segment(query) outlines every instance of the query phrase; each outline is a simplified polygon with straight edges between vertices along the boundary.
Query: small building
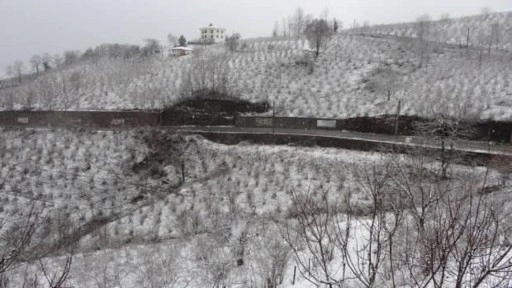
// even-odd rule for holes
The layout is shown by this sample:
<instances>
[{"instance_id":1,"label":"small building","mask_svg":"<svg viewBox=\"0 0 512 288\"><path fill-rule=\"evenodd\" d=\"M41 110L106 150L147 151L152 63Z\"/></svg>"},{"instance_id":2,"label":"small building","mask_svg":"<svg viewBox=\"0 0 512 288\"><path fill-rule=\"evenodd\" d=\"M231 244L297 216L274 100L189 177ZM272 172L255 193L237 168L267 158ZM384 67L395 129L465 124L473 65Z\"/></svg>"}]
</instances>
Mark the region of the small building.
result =
<instances>
[{"instance_id":1,"label":"small building","mask_svg":"<svg viewBox=\"0 0 512 288\"><path fill-rule=\"evenodd\" d=\"M193 49L187 47L179 46L177 47L170 47L168 55L171 57L178 57L188 55L192 53Z\"/></svg>"},{"instance_id":2,"label":"small building","mask_svg":"<svg viewBox=\"0 0 512 288\"><path fill-rule=\"evenodd\" d=\"M225 35L226 29L218 27L216 27L212 24L208 24L210 25L207 27L200 28L201 35L200 38L203 42L209 42L214 43L223 42L225 39Z\"/></svg>"}]
</instances>

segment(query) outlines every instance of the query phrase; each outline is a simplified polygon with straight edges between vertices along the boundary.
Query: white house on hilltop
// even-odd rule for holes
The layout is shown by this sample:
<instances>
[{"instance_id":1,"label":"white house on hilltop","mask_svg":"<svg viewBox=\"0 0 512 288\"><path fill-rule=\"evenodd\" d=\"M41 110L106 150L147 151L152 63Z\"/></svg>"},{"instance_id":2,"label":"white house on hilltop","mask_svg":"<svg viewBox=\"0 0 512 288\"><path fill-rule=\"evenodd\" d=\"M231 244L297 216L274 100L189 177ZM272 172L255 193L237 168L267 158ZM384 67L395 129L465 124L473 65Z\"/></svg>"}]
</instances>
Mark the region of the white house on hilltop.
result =
<instances>
[{"instance_id":1,"label":"white house on hilltop","mask_svg":"<svg viewBox=\"0 0 512 288\"><path fill-rule=\"evenodd\" d=\"M225 40L225 35L226 29L224 28L216 27L212 24L211 24L207 27L200 28L201 34L201 35L200 39L205 42L211 42L215 43L222 42Z\"/></svg>"}]
</instances>

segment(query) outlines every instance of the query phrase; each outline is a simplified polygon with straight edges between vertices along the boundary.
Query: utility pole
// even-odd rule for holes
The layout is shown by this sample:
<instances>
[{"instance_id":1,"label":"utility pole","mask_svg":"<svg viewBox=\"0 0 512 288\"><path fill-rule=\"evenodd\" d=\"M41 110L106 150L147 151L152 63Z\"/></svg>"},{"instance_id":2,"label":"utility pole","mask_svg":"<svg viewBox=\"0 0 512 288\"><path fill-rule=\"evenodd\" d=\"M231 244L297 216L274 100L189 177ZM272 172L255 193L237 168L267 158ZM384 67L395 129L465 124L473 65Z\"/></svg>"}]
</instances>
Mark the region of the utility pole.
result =
<instances>
[{"instance_id":1,"label":"utility pole","mask_svg":"<svg viewBox=\"0 0 512 288\"><path fill-rule=\"evenodd\" d=\"M273 102L273 107L272 122L272 135L276 134L275 133L275 99Z\"/></svg>"},{"instance_id":2,"label":"utility pole","mask_svg":"<svg viewBox=\"0 0 512 288\"><path fill-rule=\"evenodd\" d=\"M182 158L181 160L181 171L182 177L181 182L184 183L185 181L186 174L185 173L185 162Z\"/></svg>"},{"instance_id":3,"label":"utility pole","mask_svg":"<svg viewBox=\"0 0 512 288\"><path fill-rule=\"evenodd\" d=\"M395 122L395 129L394 133L395 139L398 135L399 121L400 110L401 108L401 100L399 100L397 108L397 110Z\"/></svg>"}]
</instances>

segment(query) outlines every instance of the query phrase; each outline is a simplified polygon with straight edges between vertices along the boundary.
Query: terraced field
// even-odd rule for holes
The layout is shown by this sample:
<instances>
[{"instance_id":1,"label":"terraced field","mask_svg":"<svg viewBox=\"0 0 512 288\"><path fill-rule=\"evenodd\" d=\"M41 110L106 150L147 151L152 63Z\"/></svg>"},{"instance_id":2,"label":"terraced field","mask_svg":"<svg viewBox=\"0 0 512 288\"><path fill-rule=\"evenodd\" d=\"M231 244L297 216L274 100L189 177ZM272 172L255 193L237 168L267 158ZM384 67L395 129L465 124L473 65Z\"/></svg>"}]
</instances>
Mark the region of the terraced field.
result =
<instances>
[{"instance_id":1,"label":"terraced field","mask_svg":"<svg viewBox=\"0 0 512 288\"><path fill-rule=\"evenodd\" d=\"M473 47L469 49L452 45L449 40L436 42L436 49L431 50L421 64L418 43L410 32L405 33L407 37L396 37L395 29L414 26L404 24L373 28L364 35L351 31L336 35L316 60L311 57L306 40L260 38L243 40L243 50L232 53L226 52L223 46L211 46L196 55L182 57L177 59L143 58L120 60L101 59L95 62L82 62L72 67L46 73L34 81L17 88L0 90L0 108L5 109L71 109L75 110L142 109L158 109L179 101L182 97L187 77L196 60L216 62L214 66L227 72L226 77L231 91L240 98L256 102L267 101L275 104L277 115L340 118L369 115L395 114L400 100L401 104L401 114L427 116L441 114L465 118L488 119L509 121L512 117L511 103L512 89L510 84L511 62L512 56L504 46L488 55ZM455 33L457 25L486 25L496 20L504 27L508 27L511 18L506 13L483 18L479 16L451 20L450 25L445 27L449 33ZM502 45L509 45L503 37Z\"/></svg>"}]
</instances>

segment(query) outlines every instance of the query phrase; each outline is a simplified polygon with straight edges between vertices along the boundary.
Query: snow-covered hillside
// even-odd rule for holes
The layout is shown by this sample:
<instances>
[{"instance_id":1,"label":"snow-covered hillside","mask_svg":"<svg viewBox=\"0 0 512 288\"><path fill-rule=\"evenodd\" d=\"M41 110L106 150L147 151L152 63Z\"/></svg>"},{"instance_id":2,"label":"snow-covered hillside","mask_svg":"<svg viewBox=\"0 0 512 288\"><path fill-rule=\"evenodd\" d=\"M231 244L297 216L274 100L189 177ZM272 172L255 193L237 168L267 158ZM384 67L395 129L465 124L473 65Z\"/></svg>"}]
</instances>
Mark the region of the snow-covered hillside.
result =
<instances>
[{"instance_id":1,"label":"snow-covered hillside","mask_svg":"<svg viewBox=\"0 0 512 288\"><path fill-rule=\"evenodd\" d=\"M187 217L212 208L229 211L239 206L257 215L264 215L278 209L286 210L291 189L325 187L341 190L345 180L343 163L360 162L355 158L366 157L372 160L372 154L329 150L256 146L228 146L215 144L200 138L190 136L185 138L146 131L118 131L16 130L3 130L0 136L2 144L0 177L4 194L2 219L21 217L24 212L22 206L30 202L45 203L46 209L68 215L80 225L95 217L112 215L129 208L138 209L137 203L132 200L138 196L149 201L162 200L120 219L108 229L111 236L122 242L126 238L138 237L148 240L154 237L164 238L183 235L192 231L181 231L176 226L178 216ZM182 175L179 161L171 159L173 153L182 153L186 178L184 185L179 187ZM158 225L154 226L150 219L157 221Z\"/></svg>"},{"instance_id":2,"label":"snow-covered hillside","mask_svg":"<svg viewBox=\"0 0 512 288\"><path fill-rule=\"evenodd\" d=\"M281 284L277 287L316 287L298 272L296 284L292 284L297 255L308 253L304 246L294 253L285 240L288 227L295 230L301 196L314 201L325 201L333 214L331 220L348 221L344 213L351 206L354 243L363 243L366 236L368 216L373 207L371 179L386 172L395 161L405 163L401 168L410 169L410 165L419 165L419 171L435 171L439 164L430 162L416 162L400 156L330 149L264 146L248 144L229 146L213 143L196 136L169 135L161 131L126 131L108 132L53 130L3 130L1 134L3 144L0 177L4 191L1 217L9 223L24 216L31 203L44 203L45 215L50 217L41 230L56 229L62 216L71 225L83 225L102 218L105 222L88 231L81 230L81 237L67 284L77 287L165 287L212 287L216 285L231 287L265 287L268 278ZM494 186L500 179L498 173L480 168L451 166L449 174L454 177L440 184L454 191L470 183L480 185L487 174L487 185L499 188L492 191L497 211L506 211L511 203L507 188ZM24 281L46 283L39 263L27 261L8 274L12 285L19 287ZM43 262L49 271L58 271L66 259L48 256ZM336 278L340 276L338 268L343 255L333 254L329 264ZM421 177L429 188L432 175L404 174L406 180ZM354 287L359 287L356 280L351 280ZM409 231L403 239L412 236ZM388 281L379 276L378 281Z\"/></svg>"},{"instance_id":3,"label":"snow-covered hillside","mask_svg":"<svg viewBox=\"0 0 512 288\"><path fill-rule=\"evenodd\" d=\"M3 130L0 135L3 143L0 176L3 192L1 218L11 222L25 215L30 203L42 204L49 219L42 230L57 229L58 221L63 215L69 225L82 225L98 219L107 219L108 224L83 235L78 252L103 250L93 254L87 253L76 257L70 283L79 287L90 287L94 281L107 281L113 285L116 271L124 275L133 275L122 280L123 287L141 287L140 281L149 281L143 269L148 269L147 273L159 273L154 268L162 269L170 263L179 263L174 270L182 281L193 279L193 287L202 287L214 281L209 273L223 265L226 272L222 281L244 281L241 283L261 283L266 263L273 252L273 246L264 247L265 243L275 245L275 249L284 249L284 243L276 237L279 232L271 219L288 215L293 191L311 191L315 196L318 189L329 189L332 193L332 201L339 201L354 179L349 172L352 166L369 161L380 165L380 155L371 153L359 153L329 149L270 147L250 145L233 147L212 143L197 137L166 136L160 132L109 132L50 130ZM232 254L241 232L250 234L248 264L242 267L236 267ZM169 158L173 151L182 151L186 179L182 186L180 165ZM29 269L31 275L42 275L37 265ZM58 267L60 258L53 258L49 266ZM28 277L24 266L19 271L18 277ZM104 259L93 266L90 260L97 257ZM165 272L157 277L176 276ZM164 262L154 261L156 255Z\"/></svg>"},{"instance_id":4,"label":"snow-covered hillside","mask_svg":"<svg viewBox=\"0 0 512 288\"><path fill-rule=\"evenodd\" d=\"M82 110L137 109L160 109L179 100L192 74L198 77L195 81L208 81L205 73L198 70L209 62L196 63L196 58L213 59L217 68L228 73L225 78L236 95L248 100L275 103L277 114L284 116L306 116L338 118L396 113L398 102L401 101L401 114L427 116L437 113L459 117L504 120L512 120L512 88L510 81L512 54L506 51L507 38L502 36L499 49L490 51L444 44L440 41L421 58L420 45L412 38L391 36L404 27L406 36L413 36L413 24L375 27L365 35L347 33L336 35L316 60L307 51L307 40L262 38L245 40L237 53L226 52L223 46L210 46L201 53L176 59L148 58L134 58L125 60L101 58L95 61L83 62L45 73L34 81L28 82L17 88L0 89L0 109L63 109ZM450 20L450 22L436 22L431 24L450 35L447 39L455 39L460 27L470 24L483 29L490 23L499 22L503 29L508 29L511 13L494 14Z\"/></svg>"},{"instance_id":5,"label":"snow-covered hillside","mask_svg":"<svg viewBox=\"0 0 512 288\"><path fill-rule=\"evenodd\" d=\"M466 17L450 19L433 20L428 26L426 36L428 40L466 46L464 45L488 47L490 44L493 49L498 49L512 51L512 36L510 32L512 28L512 12L503 12L501 13L492 13ZM402 37L418 37L419 23L404 23L402 24L380 25L369 27L359 28L358 32L385 35L390 35Z\"/></svg>"}]
</instances>

